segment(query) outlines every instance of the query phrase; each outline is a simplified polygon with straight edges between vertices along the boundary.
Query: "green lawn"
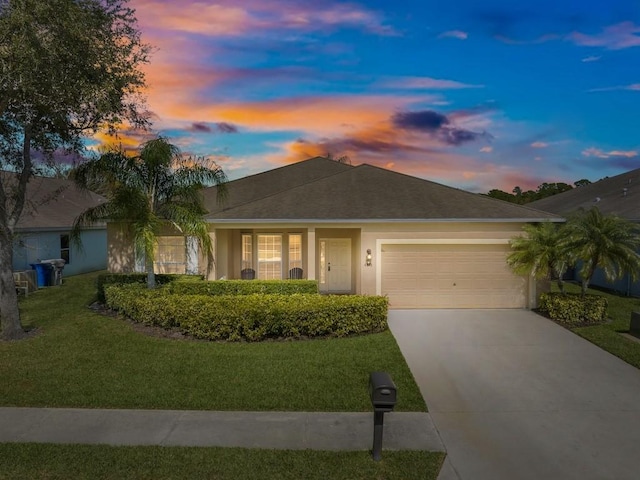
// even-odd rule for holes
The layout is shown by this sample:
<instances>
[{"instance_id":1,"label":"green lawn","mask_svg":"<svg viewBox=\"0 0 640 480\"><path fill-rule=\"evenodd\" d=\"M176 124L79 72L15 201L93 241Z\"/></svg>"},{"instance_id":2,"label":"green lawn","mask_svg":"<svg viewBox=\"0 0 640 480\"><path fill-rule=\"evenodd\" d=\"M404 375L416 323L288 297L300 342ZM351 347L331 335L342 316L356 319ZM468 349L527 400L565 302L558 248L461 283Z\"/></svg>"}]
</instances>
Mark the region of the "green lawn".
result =
<instances>
[{"instance_id":1,"label":"green lawn","mask_svg":"<svg viewBox=\"0 0 640 480\"><path fill-rule=\"evenodd\" d=\"M284 451L230 448L164 447L118 447L86 445L14 444L0 444L0 456L2 463L0 470L0 479L94 480L103 479L165 479L268 480L272 479L339 480L395 480L436 480L445 453L416 451L384 451L381 462L374 462L368 452Z\"/></svg>"},{"instance_id":2,"label":"green lawn","mask_svg":"<svg viewBox=\"0 0 640 480\"><path fill-rule=\"evenodd\" d=\"M342 339L253 343L216 343L151 337L138 333L125 321L91 312L87 307L95 295L95 274L65 278L65 285L41 290L21 300L23 325L37 329L37 335L24 341L0 343L0 405L4 406L232 410L334 411L371 411L368 393L368 374L376 370L389 371L398 387L398 411L424 411L425 406L414 380L390 332Z\"/></svg>"},{"instance_id":3,"label":"green lawn","mask_svg":"<svg viewBox=\"0 0 640 480\"><path fill-rule=\"evenodd\" d=\"M608 301L608 315L612 322L606 324L584 327L576 327L571 330L605 350L617 356L635 367L640 368L640 343L629 339L619 334L629 332L631 311L640 311L640 298L622 296L590 288L587 293L606 297ZM580 293L579 285L566 283L565 288L568 293ZM557 291L555 284L553 291Z\"/></svg>"}]
</instances>

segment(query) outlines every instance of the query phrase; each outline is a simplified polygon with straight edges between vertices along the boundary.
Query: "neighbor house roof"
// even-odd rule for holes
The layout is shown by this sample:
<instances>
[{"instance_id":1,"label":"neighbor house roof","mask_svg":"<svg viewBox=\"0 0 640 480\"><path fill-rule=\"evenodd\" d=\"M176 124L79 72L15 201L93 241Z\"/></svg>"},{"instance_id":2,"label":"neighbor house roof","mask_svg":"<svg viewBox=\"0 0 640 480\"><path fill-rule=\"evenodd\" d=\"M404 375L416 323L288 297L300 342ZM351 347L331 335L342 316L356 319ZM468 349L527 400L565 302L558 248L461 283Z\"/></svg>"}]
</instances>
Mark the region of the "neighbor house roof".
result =
<instances>
[{"instance_id":1,"label":"neighbor house roof","mask_svg":"<svg viewBox=\"0 0 640 480\"><path fill-rule=\"evenodd\" d=\"M79 190L72 181L66 179L42 177L34 177L28 182L24 209L16 227L17 231L45 230L54 229L67 229L71 228L77 216L89 207L96 206L105 201L103 197L91 192ZM10 188L13 181L14 175L8 172L0 172L2 181L6 188Z\"/></svg>"},{"instance_id":2,"label":"neighbor house roof","mask_svg":"<svg viewBox=\"0 0 640 480\"><path fill-rule=\"evenodd\" d=\"M268 172L265 176L257 175L228 183L227 187L232 201L223 205L214 204L210 195L208 205L210 213L205 217L213 222L251 221L255 222L307 220L312 221L531 221L553 220L562 221L560 217L527 207L516 205L370 165L364 164L354 167L323 158L315 158ZM266 186L260 185L264 181L273 182ZM287 178L288 182L281 182L280 176ZM243 202L243 192L249 193Z\"/></svg>"},{"instance_id":3,"label":"neighbor house roof","mask_svg":"<svg viewBox=\"0 0 640 480\"><path fill-rule=\"evenodd\" d=\"M635 221L640 221L640 168L616 176L605 178L596 182L569 190L528 204L531 207L561 215L567 215L582 208L586 210L596 205L603 214L612 214Z\"/></svg>"}]
</instances>

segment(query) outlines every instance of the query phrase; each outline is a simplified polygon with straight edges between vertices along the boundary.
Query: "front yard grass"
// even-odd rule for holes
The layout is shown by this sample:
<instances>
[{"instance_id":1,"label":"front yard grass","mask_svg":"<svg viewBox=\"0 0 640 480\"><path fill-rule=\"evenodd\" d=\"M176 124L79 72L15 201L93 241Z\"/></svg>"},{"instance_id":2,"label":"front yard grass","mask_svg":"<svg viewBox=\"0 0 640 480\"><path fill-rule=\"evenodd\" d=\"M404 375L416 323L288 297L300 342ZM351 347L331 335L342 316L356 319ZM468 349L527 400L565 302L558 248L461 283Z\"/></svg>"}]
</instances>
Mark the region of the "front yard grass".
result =
<instances>
[{"instance_id":1,"label":"front yard grass","mask_svg":"<svg viewBox=\"0 0 640 480\"><path fill-rule=\"evenodd\" d=\"M23 325L37 329L33 337L22 341L0 343L0 406L222 410L323 411L371 411L367 382L370 371L382 370L390 373L398 388L397 411L425 411L425 404L394 339L390 332L348 338L254 343L220 343L179 340L147 336L135 331L132 325L122 320L98 314L87 308L95 295L95 274L65 278L64 285L41 290L21 300Z\"/></svg>"},{"instance_id":2,"label":"front yard grass","mask_svg":"<svg viewBox=\"0 0 640 480\"><path fill-rule=\"evenodd\" d=\"M630 326L631 311L640 311L640 298L623 296L608 292L590 288L587 293L606 297L608 302L608 316L612 322L604 324L582 327L573 327L571 330L605 350L640 369L640 343L625 337L619 333L628 333ZM567 282L564 289L569 293L580 293L580 286ZM557 287L554 285L553 291L557 291Z\"/></svg>"},{"instance_id":3,"label":"front yard grass","mask_svg":"<svg viewBox=\"0 0 640 480\"><path fill-rule=\"evenodd\" d=\"M326 479L347 480L371 479L400 480L435 480L437 476L445 454L436 452L412 451L384 451L382 461L374 462L368 452L287 451L229 448L175 447L119 447L87 445L15 444L0 444L0 456L3 460L0 470L0 479L74 479L78 480L113 479L211 479L222 480L229 479L262 480L291 479L322 480Z\"/></svg>"}]
</instances>

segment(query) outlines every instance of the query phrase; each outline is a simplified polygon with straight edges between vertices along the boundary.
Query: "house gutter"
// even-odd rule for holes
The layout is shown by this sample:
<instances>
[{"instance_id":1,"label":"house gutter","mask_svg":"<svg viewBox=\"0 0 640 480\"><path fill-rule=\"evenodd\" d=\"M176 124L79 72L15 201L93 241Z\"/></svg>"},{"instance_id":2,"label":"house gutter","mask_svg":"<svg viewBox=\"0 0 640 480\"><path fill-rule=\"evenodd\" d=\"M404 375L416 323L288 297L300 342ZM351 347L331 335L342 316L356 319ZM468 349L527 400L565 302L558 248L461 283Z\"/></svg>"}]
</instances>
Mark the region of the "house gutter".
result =
<instances>
[{"instance_id":1,"label":"house gutter","mask_svg":"<svg viewBox=\"0 0 640 480\"><path fill-rule=\"evenodd\" d=\"M364 224L387 223L537 223L544 222L561 223L566 222L566 218L510 218L506 219L500 218L492 219L482 218L478 219L468 218L445 218L439 219L435 218L425 219L399 219L397 218L389 219L290 219L272 218L274 219L226 219L206 218L207 223L220 224L244 224L248 223L255 224L274 224L272 223L287 224L312 223L319 224L352 223Z\"/></svg>"}]
</instances>

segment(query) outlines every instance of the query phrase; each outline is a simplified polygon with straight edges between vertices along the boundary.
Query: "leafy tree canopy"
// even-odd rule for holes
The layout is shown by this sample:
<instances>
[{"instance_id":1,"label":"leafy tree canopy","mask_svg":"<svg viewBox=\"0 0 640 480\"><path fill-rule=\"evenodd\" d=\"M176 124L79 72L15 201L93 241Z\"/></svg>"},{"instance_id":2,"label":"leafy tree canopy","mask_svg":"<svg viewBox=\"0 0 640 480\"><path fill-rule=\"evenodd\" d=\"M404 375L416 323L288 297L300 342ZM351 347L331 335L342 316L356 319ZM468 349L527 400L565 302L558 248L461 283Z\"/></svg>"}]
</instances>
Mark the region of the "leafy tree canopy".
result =
<instances>
[{"instance_id":1,"label":"leafy tree canopy","mask_svg":"<svg viewBox=\"0 0 640 480\"><path fill-rule=\"evenodd\" d=\"M100 130L114 131L123 121L134 126L147 126L142 95L145 79L140 67L148 61L150 47L142 42L133 10L127 6L127 0L0 0L0 169L13 173L0 179L0 314L2 338L18 338L22 335L12 274L13 232L24 208L27 183L42 164L54 165L57 152L82 151L84 137Z\"/></svg>"},{"instance_id":2,"label":"leafy tree canopy","mask_svg":"<svg viewBox=\"0 0 640 480\"><path fill-rule=\"evenodd\" d=\"M164 227L170 226L179 234L192 237L198 241L201 251L212 261L212 245L207 223L202 216L207 213L202 202L201 191L204 186L217 185L218 201L224 201L226 176L217 164L204 158L184 157L176 146L170 144L163 136L143 143L138 155L128 155L121 150L110 151L77 167L71 176L81 188L98 188L107 199L105 203L87 210L77 218L71 236L76 242L83 227L107 220L121 223L129 227L133 235L138 252L144 255L149 288L155 287L154 262L157 239Z\"/></svg>"}]
</instances>

